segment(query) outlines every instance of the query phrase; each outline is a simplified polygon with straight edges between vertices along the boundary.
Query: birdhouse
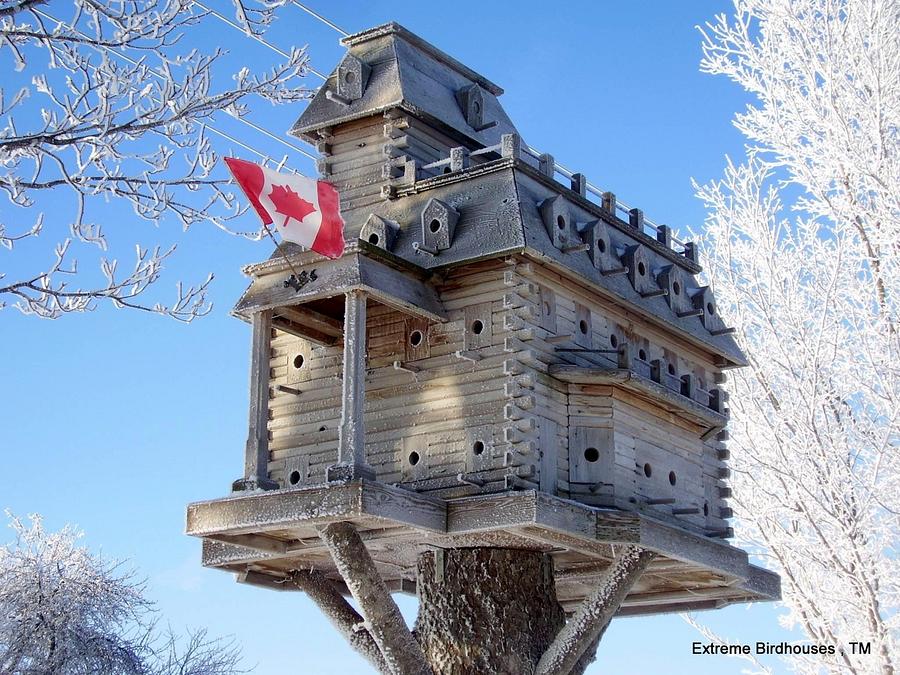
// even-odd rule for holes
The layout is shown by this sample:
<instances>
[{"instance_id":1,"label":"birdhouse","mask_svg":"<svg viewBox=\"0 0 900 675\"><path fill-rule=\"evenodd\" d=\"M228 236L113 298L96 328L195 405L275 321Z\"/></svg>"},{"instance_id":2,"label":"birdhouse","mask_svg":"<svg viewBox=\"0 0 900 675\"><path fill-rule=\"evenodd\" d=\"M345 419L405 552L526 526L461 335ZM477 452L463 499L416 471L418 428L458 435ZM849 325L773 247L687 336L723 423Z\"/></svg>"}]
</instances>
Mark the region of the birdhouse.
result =
<instances>
[{"instance_id":1,"label":"birdhouse","mask_svg":"<svg viewBox=\"0 0 900 675\"><path fill-rule=\"evenodd\" d=\"M229 496L189 505L187 532L203 539L203 564L239 574L240 581L276 588L293 569L315 569L339 585L343 582L318 535L323 523L353 523L390 590L416 592L416 555L430 549L490 545L543 551L552 558L559 600L565 610L572 610L606 569L617 544L636 544L658 554L618 611L624 615L711 608L779 597L778 576L749 563L747 554L730 543L726 397L721 388L728 370L745 365L745 357L717 313L712 290L697 279L701 269L693 242L679 242L670 231L525 143L498 101L503 89L393 22L342 39L348 52L290 131L319 149L318 171L339 190L347 247L335 261L287 243L267 260L244 268L250 283L233 314L252 326L249 430L243 471Z\"/></svg>"}]
</instances>

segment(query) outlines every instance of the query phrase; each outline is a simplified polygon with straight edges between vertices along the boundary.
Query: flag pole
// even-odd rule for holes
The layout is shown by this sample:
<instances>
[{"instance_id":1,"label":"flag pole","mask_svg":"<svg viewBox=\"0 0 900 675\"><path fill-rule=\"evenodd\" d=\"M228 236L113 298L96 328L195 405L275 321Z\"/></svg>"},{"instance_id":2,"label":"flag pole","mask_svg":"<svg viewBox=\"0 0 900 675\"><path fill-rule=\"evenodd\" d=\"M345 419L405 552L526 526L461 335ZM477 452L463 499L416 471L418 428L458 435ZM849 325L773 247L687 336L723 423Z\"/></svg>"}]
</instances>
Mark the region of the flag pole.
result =
<instances>
[{"instance_id":1,"label":"flag pole","mask_svg":"<svg viewBox=\"0 0 900 675\"><path fill-rule=\"evenodd\" d=\"M275 245L276 249L281 255L291 270L295 277L299 277L299 273L294 266L281 246L281 244L277 241L266 223L263 223L263 227L266 233Z\"/></svg>"}]
</instances>

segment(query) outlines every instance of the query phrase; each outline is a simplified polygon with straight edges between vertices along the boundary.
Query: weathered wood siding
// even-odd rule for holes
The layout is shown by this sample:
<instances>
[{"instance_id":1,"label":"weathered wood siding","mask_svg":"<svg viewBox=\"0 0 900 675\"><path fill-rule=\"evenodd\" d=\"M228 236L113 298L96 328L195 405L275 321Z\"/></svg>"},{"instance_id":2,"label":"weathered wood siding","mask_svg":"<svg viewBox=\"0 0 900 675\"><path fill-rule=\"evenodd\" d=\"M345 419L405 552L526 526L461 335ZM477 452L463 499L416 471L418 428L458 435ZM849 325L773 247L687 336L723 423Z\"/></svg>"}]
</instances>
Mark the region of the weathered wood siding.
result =
<instances>
[{"instance_id":1,"label":"weathered wood siding","mask_svg":"<svg viewBox=\"0 0 900 675\"><path fill-rule=\"evenodd\" d=\"M438 289L450 321L430 324L379 304L369 307L367 323L366 436L367 462L376 470L380 481L409 484L417 489L451 495L529 485L536 476L535 456L507 452L520 444L507 442L518 434L529 399L520 392L515 377L508 375L508 296L510 275L503 262L477 264L450 274ZM274 337L271 361L270 442L270 476L285 486L321 483L328 465L335 462L340 406L342 346L317 347L303 339L279 333Z\"/></svg>"},{"instance_id":2,"label":"weathered wood siding","mask_svg":"<svg viewBox=\"0 0 900 675\"><path fill-rule=\"evenodd\" d=\"M316 146L322 156L317 163L320 175L334 185L340 193L342 211L346 219L353 211L366 208L383 200L382 186L386 184L385 167L389 158L383 120L377 116L349 122L332 128L328 133L321 133L322 139Z\"/></svg>"},{"instance_id":3,"label":"weathered wood siding","mask_svg":"<svg viewBox=\"0 0 900 675\"><path fill-rule=\"evenodd\" d=\"M433 127L398 109L385 111L384 116L374 116L338 125L320 134L321 139L316 147L322 156L317 163L320 175L337 187L340 193L342 213L351 227L346 234L350 236L358 235L358 224L364 221L372 206L388 198L391 188L443 173L442 168L422 169L425 165L448 158L451 148L472 144L450 137ZM476 163L485 159L473 158Z\"/></svg>"},{"instance_id":4,"label":"weathered wood siding","mask_svg":"<svg viewBox=\"0 0 900 675\"><path fill-rule=\"evenodd\" d=\"M524 260L508 269L509 281L518 291L509 297L517 328L511 339L516 342L515 370L532 382L532 434L521 434L516 440L536 444L536 453L555 456L555 483L544 474L549 468L548 461L538 462L540 488L587 503L641 510L712 533L725 531L727 510L722 496L726 469L720 455L724 445L715 439L702 439L708 428L669 411L654 401L613 386L565 384L547 373L550 364L617 367L617 354L563 351L569 349L613 350L627 342L633 358L632 370L649 378L651 361L659 359L662 365L661 382L678 393L682 375L690 373L697 382L691 398L705 406L710 404L707 389L723 377L709 354L662 331L603 298L583 290L548 269Z\"/></svg>"}]
</instances>

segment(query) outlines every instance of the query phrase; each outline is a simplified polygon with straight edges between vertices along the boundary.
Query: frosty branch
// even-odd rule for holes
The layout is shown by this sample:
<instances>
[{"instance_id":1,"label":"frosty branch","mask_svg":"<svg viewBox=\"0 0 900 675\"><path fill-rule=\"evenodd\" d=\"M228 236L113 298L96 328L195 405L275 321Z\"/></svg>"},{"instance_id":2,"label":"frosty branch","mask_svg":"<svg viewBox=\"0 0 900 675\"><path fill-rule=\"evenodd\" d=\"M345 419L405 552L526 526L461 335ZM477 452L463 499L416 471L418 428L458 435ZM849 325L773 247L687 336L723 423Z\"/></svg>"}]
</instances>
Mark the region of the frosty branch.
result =
<instances>
[{"instance_id":1,"label":"frosty branch","mask_svg":"<svg viewBox=\"0 0 900 675\"><path fill-rule=\"evenodd\" d=\"M12 304L25 313L48 318L90 310L103 300L188 321L209 311L206 293L211 278L188 287L179 284L175 300L168 304L145 300L175 247L139 246L132 271L116 276L116 260L104 258L111 243L99 218L109 219L115 204L126 205L137 219L155 224L172 218L184 228L207 221L230 233L229 221L242 213L228 187L228 178L219 171L206 127L217 113L243 119L254 97L276 104L306 99L310 92L299 84L308 67L305 51L297 50L265 72L253 73L245 66L236 70L228 87L217 84L227 68L227 53L216 48L207 54L182 46L209 17L189 0L79 0L63 18L49 13L60 9L27 0L5 6L0 15L0 57L14 66L19 78L0 90L0 165L6 170L0 187L19 215L6 209L0 224L0 244L9 251L53 251L44 269L18 269L11 280L8 263L0 275L0 308ZM235 14L247 33L258 34L270 24L279 3L250 3L235 0ZM72 200L71 215L43 213L60 190ZM93 254L100 274L78 270L77 258ZM259 231L243 235L258 239Z\"/></svg>"},{"instance_id":2,"label":"frosty branch","mask_svg":"<svg viewBox=\"0 0 900 675\"><path fill-rule=\"evenodd\" d=\"M387 665L378 646L365 626L365 621L360 615L321 572L314 570L298 570L291 573L289 582L308 595L354 650L367 659L374 669L382 675L390 675L392 671Z\"/></svg>"},{"instance_id":3,"label":"frosty branch","mask_svg":"<svg viewBox=\"0 0 900 675\"><path fill-rule=\"evenodd\" d=\"M898 571L896 557L900 527L900 459L897 452L900 380L898 331L898 247L900 243L900 41L896 29L900 5L890 1L799 0L788 4L763 0L737 0L735 18L720 17L704 28L703 71L729 76L756 99L735 122L751 143L744 163L729 162L721 179L696 188L709 210L705 240L707 266L722 308L742 335L751 366L734 374L731 402L736 511L741 520L740 535L760 553L769 554L783 576L787 626L799 625L811 640L845 646L850 640L870 640L874 656L861 657L846 650L829 659L792 657L791 663L798 672L815 673L822 667L853 673L895 672L898 661Z\"/></svg>"}]
</instances>

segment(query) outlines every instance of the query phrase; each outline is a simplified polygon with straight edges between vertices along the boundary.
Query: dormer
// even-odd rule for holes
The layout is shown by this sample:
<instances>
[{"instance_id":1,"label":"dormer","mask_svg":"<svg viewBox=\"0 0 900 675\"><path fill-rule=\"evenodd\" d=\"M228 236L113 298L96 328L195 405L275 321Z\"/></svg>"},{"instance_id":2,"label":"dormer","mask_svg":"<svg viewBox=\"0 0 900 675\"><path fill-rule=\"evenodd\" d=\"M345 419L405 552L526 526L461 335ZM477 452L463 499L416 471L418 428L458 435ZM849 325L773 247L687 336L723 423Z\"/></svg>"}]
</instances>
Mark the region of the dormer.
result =
<instances>
[{"instance_id":1,"label":"dormer","mask_svg":"<svg viewBox=\"0 0 900 675\"><path fill-rule=\"evenodd\" d=\"M335 89L329 89L326 93L331 100L335 100L347 104L362 97L368 81L371 70L370 66L352 54L347 54L338 66Z\"/></svg>"},{"instance_id":2,"label":"dormer","mask_svg":"<svg viewBox=\"0 0 900 675\"><path fill-rule=\"evenodd\" d=\"M449 249L452 243L456 224L459 217L459 212L451 206L437 199L431 199L422 211L420 219L421 224L422 242L419 246L419 249L435 255L441 251Z\"/></svg>"},{"instance_id":3,"label":"dormer","mask_svg":"<svg viewBox=\"0 0 900 675\"><path fill-rule=\"evenodd\" d=\"M496 121L491 122L485 119L485 98L483 90L477 83L473 83L462 88L457 92L457 98L466 120L467 124L477 132L495 125Z\"/></svg>"}]
</instances>

